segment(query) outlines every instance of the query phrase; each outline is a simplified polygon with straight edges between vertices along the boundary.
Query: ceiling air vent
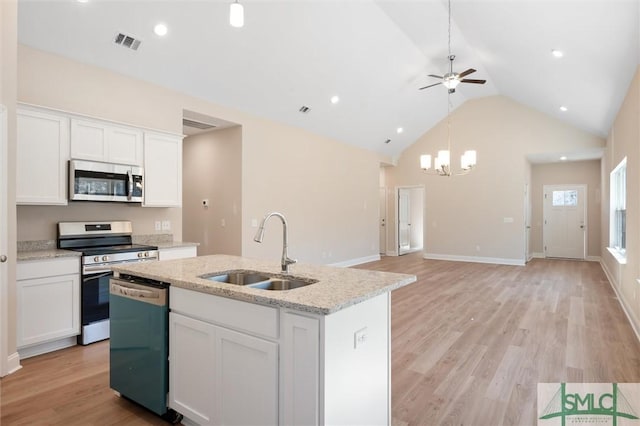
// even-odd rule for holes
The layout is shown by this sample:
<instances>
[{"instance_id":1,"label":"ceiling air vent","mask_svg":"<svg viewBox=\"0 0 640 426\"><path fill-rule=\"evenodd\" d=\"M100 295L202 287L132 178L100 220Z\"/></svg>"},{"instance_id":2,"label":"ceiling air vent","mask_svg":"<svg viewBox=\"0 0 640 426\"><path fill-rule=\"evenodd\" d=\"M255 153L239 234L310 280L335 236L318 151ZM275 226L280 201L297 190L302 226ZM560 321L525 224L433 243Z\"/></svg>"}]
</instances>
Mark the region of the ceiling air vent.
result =
<instances>
[{"instance_id":1,"label":"ceiling air vent","mask_svg":"<svg viewBox=\"0 0 640 426\"><path fill-rule=\"evenodd\" d=\"M211 124L200 122L193 120L183 118L183 125L189 127L195 128L203 130L207 130L215 128L216 126Z\"/></svg>"},{"instance_id":2,"label":"ceiling air vent","mask_svg":"<svg viewBox=\"0 0 640 426\"><path fill-rule=\"evenodd\" d=\"M131 36L127 35L123 33L118 33L115 38L114 41L116 44L133 50L137 50L141 43L141 41Z\"/></svg>"},{"instance_id":3,"label":"ceiling air vent","mask_svg":"<svg viewBox=\"0 0 640 426\"><path fill-rule=\"evenodd\" d=\"M306 106L304 106L304 105L300 107L299 112L304 113L308 113L310 110L310 108Z\"/></svg>"}]
</instances>

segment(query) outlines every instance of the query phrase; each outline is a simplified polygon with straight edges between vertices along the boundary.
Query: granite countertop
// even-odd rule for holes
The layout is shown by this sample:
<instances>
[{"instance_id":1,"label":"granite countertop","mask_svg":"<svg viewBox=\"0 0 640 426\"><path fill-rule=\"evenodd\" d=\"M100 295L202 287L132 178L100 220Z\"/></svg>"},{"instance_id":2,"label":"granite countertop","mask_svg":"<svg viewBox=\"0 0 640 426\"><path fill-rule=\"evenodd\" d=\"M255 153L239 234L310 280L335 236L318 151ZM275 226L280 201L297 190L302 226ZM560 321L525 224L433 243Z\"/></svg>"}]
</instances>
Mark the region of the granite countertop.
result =
<instances>
[{"instance_id":1,"label":"granite countertop","mask_svg":"<svg viewBox=\"0 0 640 426\"><path fill-rule=\"evenodd\" d=\"M56 240L33 240L31 241L19 241L17 248L17 261L41 260L58 258L63 257L78 257L82 255L81 252L75 251L58 249ZM149 235L133 236L133 242L139 244L157 245L159 249L199 246L199 243L177 241L173 241L171 234L162 234L158 235Z\"/></svg>"},{"instance_id":2,"label":"granite countertop","mask_svg":"<svg viewBox=\"0 0 640 426\"><path fill-rule=\"evenodd\" d=\"M416 282L416 276L412 275L305 264L290 264L290 275L303 278L320 280L317 283L296 289L281 291L274 291L250 288L237 285L220 283L198 277L207 274L213 274L233 270L254 270L273 275L281 275L279 261L268 261L223 255L213 255L193 258L113 266L113 270L120 273L167 282L174 286L200 292L249 302L276 306L325 315L330 314L376 296Z\"/></svg>"}]
</instances>

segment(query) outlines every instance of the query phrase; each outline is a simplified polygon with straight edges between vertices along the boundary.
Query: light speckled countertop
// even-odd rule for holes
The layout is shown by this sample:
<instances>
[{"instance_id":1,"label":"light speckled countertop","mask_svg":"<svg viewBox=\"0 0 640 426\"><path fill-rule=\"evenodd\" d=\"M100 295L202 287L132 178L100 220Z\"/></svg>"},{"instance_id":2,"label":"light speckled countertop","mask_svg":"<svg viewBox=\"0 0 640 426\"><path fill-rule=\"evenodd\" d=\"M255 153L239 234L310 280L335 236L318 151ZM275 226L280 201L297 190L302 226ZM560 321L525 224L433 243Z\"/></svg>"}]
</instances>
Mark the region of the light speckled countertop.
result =
<instances>
[{"instance_id":1,"label":"light speckled countertop","mask_svg":"<svg viewBox=\"0 0 640 426\"><path fill-rule=\"evenodd\" d=\"M416 276L404 274L305 264L290 264L290 275L303 278L320 280L316 284L285 291L274 291L250 288L238 285L221 283L198 277L207 274L219 273L232 270L252 270L274 275L281 275L279 261L269 261L222 255L212 255L193 258L113 266L113 270L120 273L167 282L173 286L249 302L289 308L297 310L327 315L376 296L416 282Z\"/></svg>"},{"instance_id":2,"label":"light speckled countertop","mask_svg":"<svg viewBox=\"0 0 640 426\"><path fill-rule=\"evenodd\" d=\"M77 257L83 255L78 251L57 249L56 240L34 240L32 241L19 241L17 249L17 262L24 261L51 259L63 257ZM143 244L155 245L160 249L164 249L184 247L197 247L200 243L177 241L173 241L171 234L167 239L164 234L154 240L153 236L134 236L134 243Z\"/></svg>"}]
</instances>

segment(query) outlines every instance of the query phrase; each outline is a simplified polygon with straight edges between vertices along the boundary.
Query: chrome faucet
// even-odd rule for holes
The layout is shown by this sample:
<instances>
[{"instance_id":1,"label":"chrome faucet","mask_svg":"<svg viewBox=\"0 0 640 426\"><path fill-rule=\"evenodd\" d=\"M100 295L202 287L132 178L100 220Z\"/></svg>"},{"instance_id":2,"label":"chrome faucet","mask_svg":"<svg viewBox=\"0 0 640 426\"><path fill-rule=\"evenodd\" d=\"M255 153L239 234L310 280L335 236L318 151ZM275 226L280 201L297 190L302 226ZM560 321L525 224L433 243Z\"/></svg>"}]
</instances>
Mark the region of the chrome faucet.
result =
<instances>
[{"instance_id":1,"label":"chrome faucet","mask_svg":"<svg viewBox=\"0 0 640 426\"><path fill-rule=\"evenodd\" d=\"M268 214L264 217L254 238L255 242L262 243L264 236L264 230L265 224L270 217L274 216L278 217L282 221L283 227L283 247L281 263L281 269L283 273L289 273L288 269L289 265L297 262L297 260L289 258L287 253L288 249L287 226L287 222L284 216L280 213L276 212L273 212Z\"/></svg>"}]
</instances>

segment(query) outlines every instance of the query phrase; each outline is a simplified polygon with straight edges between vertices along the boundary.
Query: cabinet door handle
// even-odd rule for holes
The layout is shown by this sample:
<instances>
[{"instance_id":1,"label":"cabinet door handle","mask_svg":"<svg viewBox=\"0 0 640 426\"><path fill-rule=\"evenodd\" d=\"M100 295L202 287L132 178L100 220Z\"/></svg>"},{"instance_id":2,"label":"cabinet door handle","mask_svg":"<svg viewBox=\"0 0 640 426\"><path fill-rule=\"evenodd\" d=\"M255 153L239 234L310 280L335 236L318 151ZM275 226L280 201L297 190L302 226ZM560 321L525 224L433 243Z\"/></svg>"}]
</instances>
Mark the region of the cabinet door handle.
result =
<instances>
[{"instance_id":1,"label":"cabinet door handle","mask_svg":"<svg viewBox=\"0 0 640 426\"><path fill-rule=\"evenodd\" d=\"M5 263L8 259L6 255L0 255L0 261L1 263Z\"/></svg>"}]
</instances>

